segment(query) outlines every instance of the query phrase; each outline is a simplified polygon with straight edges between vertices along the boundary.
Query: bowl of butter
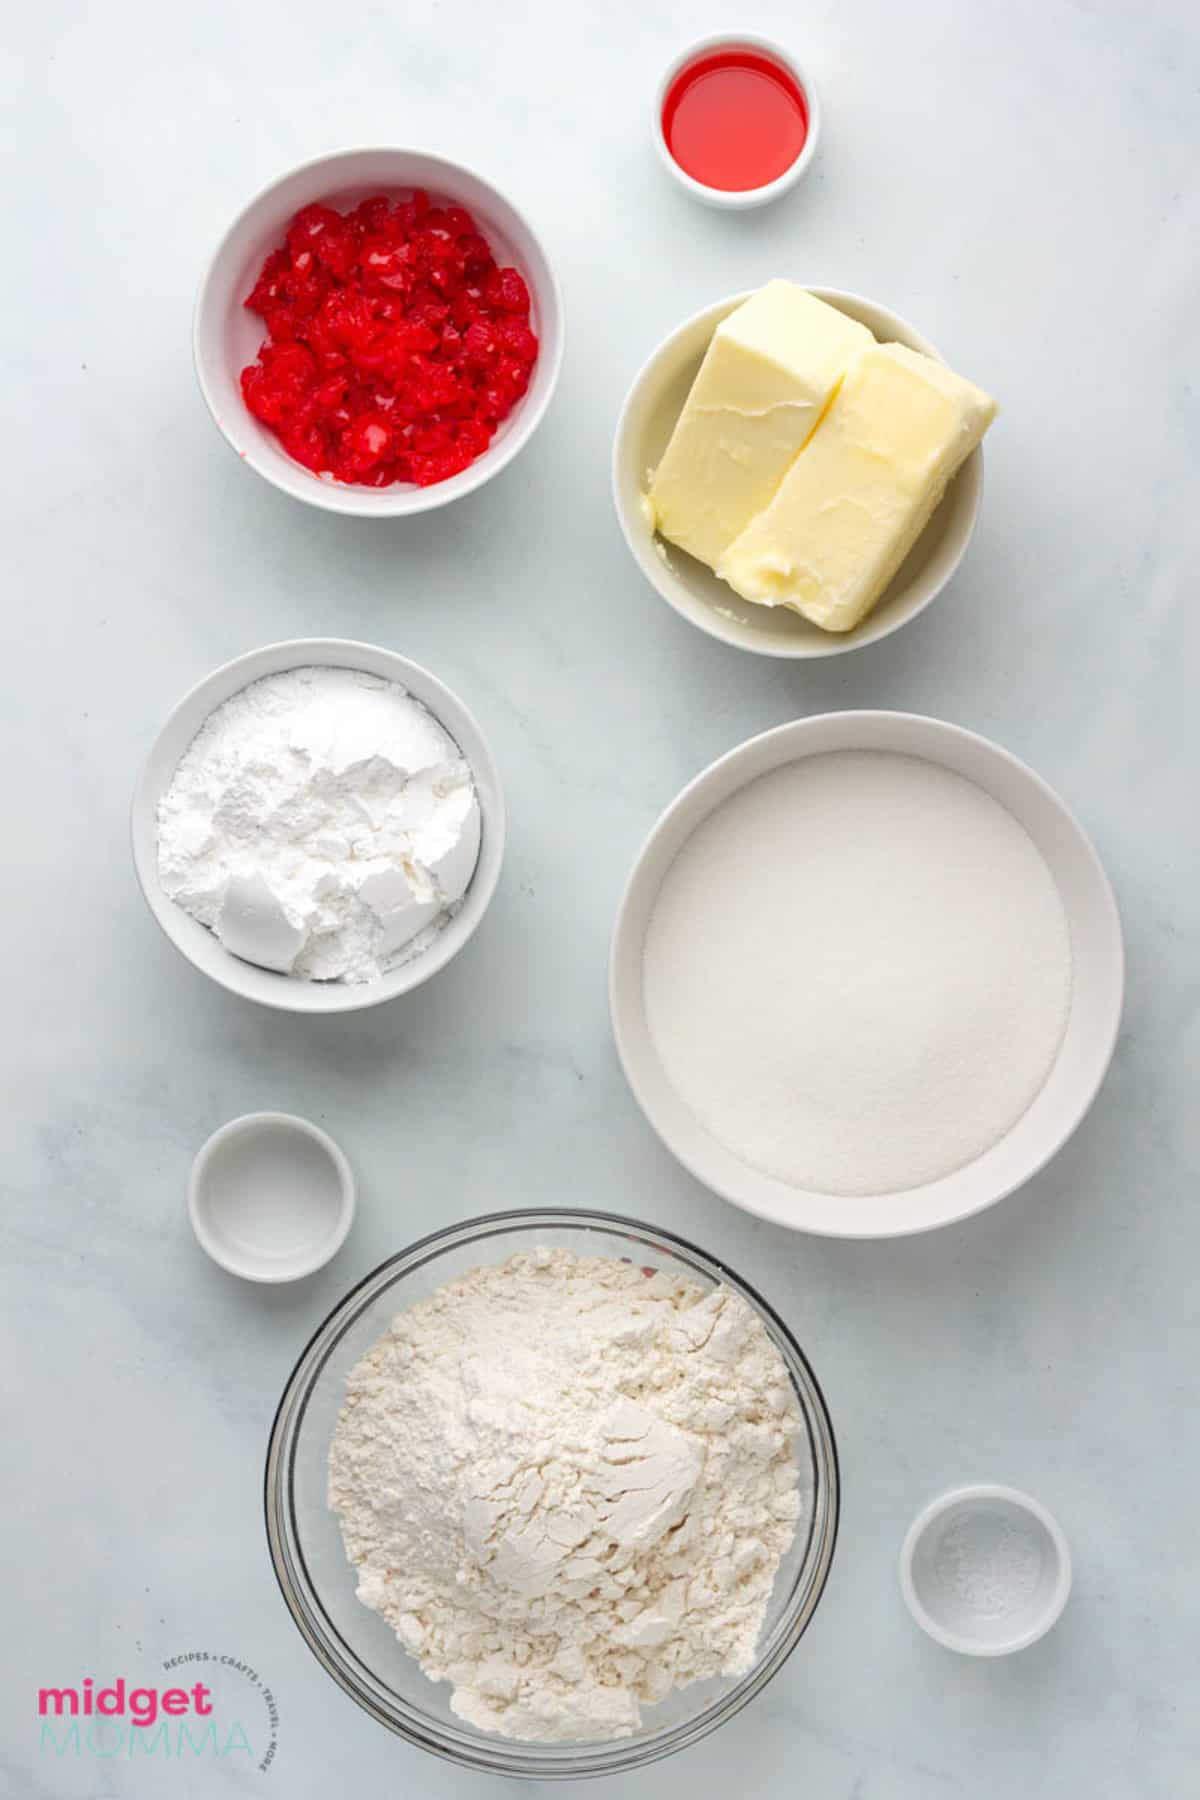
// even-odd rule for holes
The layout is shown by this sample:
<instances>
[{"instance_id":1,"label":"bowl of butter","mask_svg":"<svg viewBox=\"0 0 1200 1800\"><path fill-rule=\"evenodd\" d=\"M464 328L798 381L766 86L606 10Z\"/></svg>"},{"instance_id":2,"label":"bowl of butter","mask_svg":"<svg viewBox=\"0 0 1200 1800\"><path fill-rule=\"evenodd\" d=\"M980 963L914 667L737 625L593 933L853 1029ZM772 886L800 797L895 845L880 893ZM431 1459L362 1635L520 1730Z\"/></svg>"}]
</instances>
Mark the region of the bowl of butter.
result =
<instances>
[{"instance_id":1,"label":"bowl of butter","mask_svg":"<svg viewBox=\"0 0 1200 1800\"><path fill-rule=\"evenodd\" d=\"M686 321L658 347L636 376L622 409L614 445L613 482L616 512L632 554L650 583L677 611L711 636L758 654L796 658L829 656L877 641L913 618L946 586L965 553L978 515L983 479L981 440L998 411L989 393L949 369L930 343L893 312L855 294L774 280L761 289L728 297Z\"/></svg>"}]
</instances>

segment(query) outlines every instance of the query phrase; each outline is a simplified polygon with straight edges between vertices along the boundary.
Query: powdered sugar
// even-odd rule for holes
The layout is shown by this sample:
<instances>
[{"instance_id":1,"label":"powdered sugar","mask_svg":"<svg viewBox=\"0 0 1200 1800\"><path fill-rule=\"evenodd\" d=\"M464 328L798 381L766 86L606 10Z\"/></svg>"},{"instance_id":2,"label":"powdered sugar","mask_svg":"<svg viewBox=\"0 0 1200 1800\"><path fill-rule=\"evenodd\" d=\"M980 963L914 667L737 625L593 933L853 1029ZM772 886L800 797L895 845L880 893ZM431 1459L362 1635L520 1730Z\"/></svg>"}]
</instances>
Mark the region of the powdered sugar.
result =
<instances>
[{"instance_id":1,"label":"powdered sugar","mask_svg":"<svg viewBox=\"0 0 1200 1800\"><path fill-rule=\"evenodd\" d=\"M500 1266L474 1269L401 1316L353 1371L331 1450L329 1488L363 1602L383 1615L429 1677L453 1684L452 1709L476 1727L527 1741L614 1738L638 1729L642 1705L698 1679L749 1668L776 1572L809 1498L794 1448L801 1420L783 1362L752 1309L728 1288L713 1291L618 1261L543 1249Z\"/></svg>"},{"instance_id":2,"label":"powdered sugar","mask_svg":"<svg viewBox=\"0 0 1200 1800\"><path fill-rule=\"evenodd\" d=\"M465 893L478 857L481 818L470 769L444 728L403 687L357 670L306 666L270 676L247 686L214 712L185 753L159 806L159 873L164 892L217 934L234 954L305 979L372 981L426 944Z\"/></svg>"}]
</instances>

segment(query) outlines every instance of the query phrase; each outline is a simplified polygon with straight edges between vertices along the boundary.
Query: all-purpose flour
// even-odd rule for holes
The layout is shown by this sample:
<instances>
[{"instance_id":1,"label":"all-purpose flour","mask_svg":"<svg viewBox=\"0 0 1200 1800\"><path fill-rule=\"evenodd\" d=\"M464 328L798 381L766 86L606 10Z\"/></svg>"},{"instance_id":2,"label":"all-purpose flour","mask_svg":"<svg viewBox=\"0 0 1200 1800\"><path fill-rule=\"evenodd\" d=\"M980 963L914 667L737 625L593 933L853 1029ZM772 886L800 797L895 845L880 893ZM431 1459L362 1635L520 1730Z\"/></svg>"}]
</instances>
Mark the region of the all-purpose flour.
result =
<instances>
[{"instance_id":1,"label":"all-purpose flour","mask_svg":"<svg viewBox=\"0 0 1200 1800\"><path fill-rule=\"evenodd\" d=\"M802 1424L783 1362L753 1311L728 1288L712 1291L623 1262L543 1249L500 1266L474 1269L402 1315L353 1371L331 1449L328 1487L364 1603L383 1615L429 1677L453 1684L452 1710L478 1728L529 1741L616 1737L638 1728L642 1706L689 1682L749 1667L775 1574L810 1496L794 1443Z\"/></svg>"},{"instance_id":2,"label":"all-purpose flour","mask_svg":"<svg viewBox=\"0 0 1200 1800\"><path fill-rule=\"evenodd\" d=\"M895 1192L944 1176L982 1154L1016 1123L1041 1089L1059 1050L1070 1006L1071 954L1064 907L1047 865L1023 827L983 789L943 767L902 755L851 750L798 760L752 782L720 805L685 843L663 880L644 941L644 995L649 1030L670 1084L699 1121L744 1162L800 1188L847 1195Z\"/></svg>"},{"instance_id":3,"label":"all-purpose flour","mask_svg":"<svg viewBox=\"0 0 1200 1800\"><path fill-rule=\"evenodd\" d=\"M363 672L333 667L303 667L264 678L242 689L210 716L185 753L159 806L159 873L163 890L244 959L306 979L371 981L416 952L445 921L469 885L480 846L480 812L470 769L445 729L403 687Z\"/></svg>"}]
</instances>

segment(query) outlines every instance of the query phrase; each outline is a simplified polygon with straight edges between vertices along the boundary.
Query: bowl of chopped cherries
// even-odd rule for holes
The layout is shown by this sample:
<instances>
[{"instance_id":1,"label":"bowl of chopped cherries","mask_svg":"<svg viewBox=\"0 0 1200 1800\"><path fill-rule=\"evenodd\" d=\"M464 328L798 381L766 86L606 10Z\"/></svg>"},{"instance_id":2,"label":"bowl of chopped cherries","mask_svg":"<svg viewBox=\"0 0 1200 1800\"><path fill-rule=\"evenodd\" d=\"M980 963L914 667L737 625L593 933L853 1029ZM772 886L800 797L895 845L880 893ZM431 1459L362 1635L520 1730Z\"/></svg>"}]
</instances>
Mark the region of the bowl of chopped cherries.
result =
<instances>
[{"instance_id":1,"label":"bowl of chopped cherries","mask_svg":"<svg viewBox=\"0 0 1200 1800\"><path fill-rule=\"evenodd\" d=\"M445 159L414 150L356 150L320 158L276 180L246 206L223 237L201 286L194 319L194 357L201 390L219 430L243 461L279 489L314 506L361 516L391 516L428 510L473 491L504 467L531 437L551 400L563 354L562 308L558 284L540 240L524 214L479 175Z\"/></svg>"}]
</instances>

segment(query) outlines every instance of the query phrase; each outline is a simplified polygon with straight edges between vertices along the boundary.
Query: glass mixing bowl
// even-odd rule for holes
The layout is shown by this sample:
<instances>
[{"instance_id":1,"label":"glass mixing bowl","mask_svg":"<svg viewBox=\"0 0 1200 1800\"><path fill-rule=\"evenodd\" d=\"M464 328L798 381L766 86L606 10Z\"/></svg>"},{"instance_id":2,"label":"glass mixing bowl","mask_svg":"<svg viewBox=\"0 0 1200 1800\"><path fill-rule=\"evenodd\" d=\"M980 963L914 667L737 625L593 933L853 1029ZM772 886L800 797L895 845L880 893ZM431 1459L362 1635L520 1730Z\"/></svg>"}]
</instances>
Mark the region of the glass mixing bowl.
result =
<instances>
[{"instance_id":1,"label":"glass mixing bowl","mask_svg":"<svg viewBox=\"0 0 1200 1800\"><path fill-rule=\"evenodd\" d=\"M284 1598L305 1640L331 1676L374 1718L413 1743L466 1767L515 1776L552 1779L632 1770L691 1744L736 1714L781 1667L811 1620L827 1580L836 1537L840 1499L836 1447L823 1397L807 1361L786 1326L756 1293L727 1267L668 1231L599 1212L531 1210L486 1216L436 1233L379 1266L338 1305L305 1348L285 1388L270 1438L265 1477L266 1522L271 1555ZM539 1245L566 1248L577 1254L623 1258L690 1279L706 1291L723 1282L753 1308L783 1358L804 1423L796 1454L808 1462L813 1504L777 1574L752 1669L738 1678L715 1678L674 1691L664 1701L644 1708L644 1728L625 1739L563 1744L523 1743L476 1731L449 1710L450 1686L427 1680L382 1618L359 1602L336 1517L326 1504L327 1457L348 1374L399 1313L472 1268L501 1261Z\"/></svg>"}]
</instances>

